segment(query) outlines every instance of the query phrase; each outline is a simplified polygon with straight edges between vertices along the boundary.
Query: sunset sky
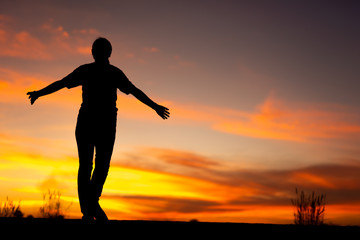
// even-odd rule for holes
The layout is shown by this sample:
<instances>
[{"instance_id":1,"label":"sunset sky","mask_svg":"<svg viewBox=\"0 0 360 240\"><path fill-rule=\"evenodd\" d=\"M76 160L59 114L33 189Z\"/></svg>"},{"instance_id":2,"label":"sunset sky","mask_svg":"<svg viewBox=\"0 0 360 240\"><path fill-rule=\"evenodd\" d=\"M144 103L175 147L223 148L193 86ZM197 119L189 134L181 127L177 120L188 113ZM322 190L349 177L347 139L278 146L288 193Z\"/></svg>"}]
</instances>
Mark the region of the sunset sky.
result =
<instances>
[{"instance_id":1,"label":"sunset sky","mask_svg":"<svg viewBox=\"0 0 360 240\"><path fill-rule=\"evenodd\" d=\"M92 62L91 47L93 41L101 36L109 39L114 47L110 62L121 69L133 83L155 101L170 108L171 116L166 122L132 96L118 92L118 117L116 141L109 174L100 202L110 219L227 221L238 222L292 223L294 210L290 199L295 197L295 188L327 194L326 223L360 225L360 8L360 1L283 1L195 0L63 1L28 1L2 0L0 10L0 202L6 200L20 201L23 213L37 215L42 202L42 193L50 189L61 191L67 217L80 218L81 214L77 198L77 151L74 133L77 115L81 102L81 88L65 89L39 99L32 107L26 95L28 91L38 90L70 73L80 65Z\"/></svg>"}]
</instances>

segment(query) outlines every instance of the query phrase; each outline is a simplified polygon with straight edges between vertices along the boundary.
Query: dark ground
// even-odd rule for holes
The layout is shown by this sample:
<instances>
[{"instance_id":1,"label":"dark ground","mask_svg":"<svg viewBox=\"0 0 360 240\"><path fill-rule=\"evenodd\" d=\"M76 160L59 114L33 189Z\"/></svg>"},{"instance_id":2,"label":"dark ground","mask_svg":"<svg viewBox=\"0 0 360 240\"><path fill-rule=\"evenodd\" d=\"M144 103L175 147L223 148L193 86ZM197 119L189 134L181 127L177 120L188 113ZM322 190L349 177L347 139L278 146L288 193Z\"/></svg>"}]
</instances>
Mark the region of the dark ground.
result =
<instances>
[{"instance_id":1,"label":"dark ground","mask_svg":"<svg viewBox=\"0 0 360 240\"><path fill-rule=\"evenodd\" d=\"M159 239L177 239L181 238L192 239L206 239L210 237L213 239L304 239L324 239L329 238L333 239L337 238L344 239L359 239L360 233L360 226L305 226L265 224L229 223L193 222L150 221L118 221L112 220L105 224L93 223L85 223L77 219L67 219L63 220L34 218L32 219L0 218L0 239L22 239L31 237L35 239L60 239L58 238L79 239L138 239L142 238Z\"/></svg>"}]
</instances>

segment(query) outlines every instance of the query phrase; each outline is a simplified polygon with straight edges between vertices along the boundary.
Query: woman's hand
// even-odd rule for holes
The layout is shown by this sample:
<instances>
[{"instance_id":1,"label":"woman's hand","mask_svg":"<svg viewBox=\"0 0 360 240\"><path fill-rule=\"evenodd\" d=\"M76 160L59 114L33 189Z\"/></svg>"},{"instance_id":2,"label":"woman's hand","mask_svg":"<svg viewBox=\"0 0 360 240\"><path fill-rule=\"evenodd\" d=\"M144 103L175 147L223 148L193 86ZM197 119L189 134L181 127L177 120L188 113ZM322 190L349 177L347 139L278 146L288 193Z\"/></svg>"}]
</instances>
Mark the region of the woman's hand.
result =
<instances>
[{"instance_id":1,"label":"woman's hand","mask_svg":"<svg viewBox=\"0 0 360 240\"><path fill-rule=\"evenodd\" d=\"M155 109L154 109L160 117L161 117L165 120L166 119L170 116L169 109L163 106L159 105L157 105Z\"/></svg>"},{"instance_id":2,"label":"woman's hand","mask_svg":"<svg viewBox=\"0 0 360 240\"><path fill-rule=\"evenodd\" d=\"M39 97L39 95L37 91L31 91L33 92L28 92L27 95L29 95L29 100L30 98L31 106Z\"/></svg>"}]
</instances>

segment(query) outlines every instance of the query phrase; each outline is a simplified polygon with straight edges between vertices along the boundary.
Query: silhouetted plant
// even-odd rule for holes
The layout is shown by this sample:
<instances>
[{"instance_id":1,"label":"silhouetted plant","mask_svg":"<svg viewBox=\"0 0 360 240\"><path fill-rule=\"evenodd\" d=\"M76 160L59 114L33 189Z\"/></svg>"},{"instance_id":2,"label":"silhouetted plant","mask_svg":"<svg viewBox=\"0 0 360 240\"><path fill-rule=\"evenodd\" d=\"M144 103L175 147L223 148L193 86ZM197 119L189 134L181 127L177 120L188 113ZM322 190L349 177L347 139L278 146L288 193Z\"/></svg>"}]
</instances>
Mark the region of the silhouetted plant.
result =
<instances>
[{"instance_id":1,"label":"silhouetted plant","mask_svg":"<svg viewBox=\"0 0 360 240\"><path fill-rule=\"evenodd\" d=\"M0 217L13 217L22 218L24 215L20 209L20 202L19 200L18 204L14 204L13 201L9 200L7 196L7 198L6 201L0 205Z\"/></svg>"},{"instance_id":2,"label":"silhouetted plant","mask_svg":"<svg viewBox=\"0 0 360 240\"><path fill-rule=\"evenodd\" d=\"M43 198L44 202L43 206L41 206L39 210L40 212L40 216L44 218L59 218L63 219L64 217L62 206L60 199L61 199L61 194L59 191L53 190L48 190L48 192L43 194Z\"/></svg>"},{"instance_id":3,"label":"silhouetted plant","mask_svg":"<svg viewBox=\"0 0 360 240\"><path fill-rule=\"evenodd\" d=\"M312 193L308 195L304 193L304 191L299 192L297 188L295 190L297 197L291 200L292 204L295 208L294 217L294 223L298 225L319 225L323 224L324 220L325 208L326 194L318 194L313 191Z\"/></svg>"}]
</instances>

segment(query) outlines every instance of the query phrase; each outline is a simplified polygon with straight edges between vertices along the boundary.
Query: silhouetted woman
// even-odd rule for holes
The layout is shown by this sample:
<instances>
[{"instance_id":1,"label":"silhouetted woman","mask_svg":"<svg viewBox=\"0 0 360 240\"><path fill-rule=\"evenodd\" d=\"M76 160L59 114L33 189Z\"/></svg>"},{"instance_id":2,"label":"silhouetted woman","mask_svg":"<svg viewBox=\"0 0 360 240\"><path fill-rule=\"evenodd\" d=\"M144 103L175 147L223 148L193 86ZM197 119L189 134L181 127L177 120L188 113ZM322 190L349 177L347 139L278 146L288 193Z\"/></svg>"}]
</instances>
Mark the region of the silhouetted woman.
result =
<instances>
[{"instance_id":1,"label":"silhouetted woman","mask_svg":"<svg viewBox=\"0 0 360 240\"><path fill-rule=\"evenodd\" d=\"M158 115L164 119L169 118L169 113L168 108L155 103L140 90L134 86L120 69L110 64L108 60L112 51L112 47L109 41L104 38L97 38L92 45L92 54L95 62L80 66L67 76L61 80L57 81L38 91L28 92L29 97L32 105L39 97L53 93L65 87L70 88L82 85L82 97L83 101L80 108L78 116L75 134L77 143L79 160L78 183L78 192L80 205L84 220L92 221L94 218L99 221L107 221L108 219L105 213L99 205L99 201L109 168L115 139L117 115L116 101L117 99L117 89L126 94L130 93L142 102L156 111ZM95 150L95 167L92 174L93 158Z\"/></svg>"}]
</instances>

